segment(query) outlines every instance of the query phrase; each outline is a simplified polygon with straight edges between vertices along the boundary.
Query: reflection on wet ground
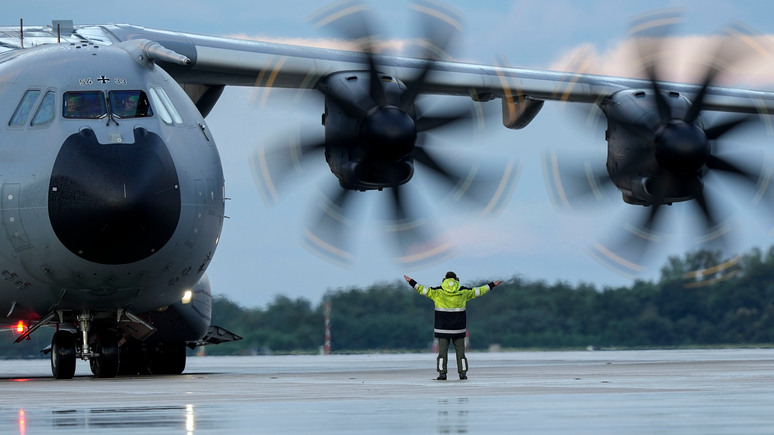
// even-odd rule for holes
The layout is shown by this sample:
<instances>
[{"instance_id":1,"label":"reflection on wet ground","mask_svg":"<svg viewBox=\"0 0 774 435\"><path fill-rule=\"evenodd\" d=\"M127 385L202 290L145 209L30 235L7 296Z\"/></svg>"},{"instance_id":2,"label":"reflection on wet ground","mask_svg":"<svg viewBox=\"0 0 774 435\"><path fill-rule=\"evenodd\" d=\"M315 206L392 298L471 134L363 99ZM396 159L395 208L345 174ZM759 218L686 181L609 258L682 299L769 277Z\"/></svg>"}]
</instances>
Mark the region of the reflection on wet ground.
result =
<instances>
[{"instance_id":1,"label":"reflection on wet ground","mask_svg":"<svg viewBox=\"0 0 774 435\"><path fill-rule=\"evenodd\" d=\"M149 376L97 379L78 371L74 380L50 380L47 361L0 361L0 389L5 400L0 404L0 427L4 433L172 433L189 435L211 433L424 433L450 434L469 433L697 433L771 433L771 406L774 402L774 350L701 350L679 351L471 353L469 380L435 381L433 354L228 357L190 358L186 373L180 376Z\"/></svg>"},{"instance_id":2,"label":"reflection on wet ground","mask_svg":"<svg viewBox=\"0 0 774 435\"><path fill-rule=\"evenodd\" d=\"M70 428L81 429L107 427L115 429L130 429L135 428L152 430L162 428L186 429L191 432L195 430L194 419L194 406L189 404L183 407L178 406L98 408L83 410L76 409L54 410L52 414L52 428Z\"/></svg>"},{"instance_id":3,"label":"reflection on wet ground","mask_svg":"<svg viewBox=\"0 0 774 435\"><path fill-rule=\"evenodd\" d=\"M453 400L445 399L438 399L437 414L438 419L437 424L437 433L441 434L468 433L468 408L469 398L458 398Z\"/></svg>"},{"instance_id":4,"label":"reflection on wet ground","mask_svg":"<svg viewBox=\"0 0 774 435\"><path fill-rule=\"evenodd\" d=\"M193 434L196 430L194 405L189 405L183 406L159 406L95 408L91 409L57 409L49 412L34 410L28 414L22 407L18 412L18 424L19 434L27 434L28 421L31 423L29 433L56 432L62 432L71 431L75 433L83 433L93 431L117 431L123 433L146 431L157 433L169 429L180 434L182 429L189 434ZM37 423L51 421L50 429Z\"/></svg>"}]
</instances>

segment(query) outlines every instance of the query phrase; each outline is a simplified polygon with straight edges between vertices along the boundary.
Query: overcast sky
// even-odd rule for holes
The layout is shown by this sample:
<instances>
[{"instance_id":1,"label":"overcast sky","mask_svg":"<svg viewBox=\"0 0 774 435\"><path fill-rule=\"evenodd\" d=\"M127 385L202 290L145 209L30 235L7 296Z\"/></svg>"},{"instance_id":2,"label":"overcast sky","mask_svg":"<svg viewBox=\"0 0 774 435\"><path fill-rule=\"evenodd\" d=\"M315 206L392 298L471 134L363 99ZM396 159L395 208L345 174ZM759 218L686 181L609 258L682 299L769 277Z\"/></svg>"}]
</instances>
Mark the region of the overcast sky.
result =
<instances>
[{"instance_id":1,"label":"overcast sky","mask_svg":"<svg viewBox=\"0 0 774 435\"><path fill-rule=\"evenodd\" d=\"M350 268L335 266L302 247L302 230L317 187L335 181L323 160L274 206L266 206L253 183L248 162L259 145L276 143L297 130L323 132L319 120L323 109L294 100L294 93L273 91L268 95L250 88L228 88L207 120L220 150L226 176L227 214L221 241L208 272L214 293L226 296L244 306L265 306L278 294L319 302L326 291L401 279L404 272L426 284L436 284L447 270L454 270L467 285L516 276L534 280L594 283L599 286L629 285L632 279L612 271L586 254L591 244L618 228L633 208L616 199L579 213L557 210L550 200L543 179L541 156L550 150L603 165L606 153L603 131L584 124L575 107L548 102L536 120L524 130L509 131L496 122L487 124L487 131L461 136L462 143L448 145L458 157L486 162L501 155L518 160L522 173L507 206L496 218L483 219L446 209L431 193L421 204L454 215L439 225L454 243L458 254L447 261L420 270L405 270L391 258L392 251L369 213L363 213L354 250L356 258ZM765 35L774 34L773 3L762 1L611 1L545 0L525 1L447 2L463 14L465 29L455 57L487 65L504 56L513 67L560 68L582 48L599 72L620 73L632 72L619 51L632 16L655 8L680 7L685 9L685 24L679 30L686 36L706 37L736 19ZM10 24L23 17L25 24L48 24L53 19L72 19L77 24L129 23L155 28L214 35L234 35L294 41L325 38L308 19L323 4L315 0L268 2L236 0L206 1L109 1L94 3L61 0L12 2L4 5L3 14ZM408 1L372 2L385 34L398 39L412 34ZM689 239L680 235L689 221L676 205L669 216L683 225L675 224L676 242L658 253L660 257L641 278L654 279L667 256L691 248ZM737 230L739 249L757 246L767 249L773 242L765 222L751 221ZM740 147L771 142L772 137L762 134L734 136ZM764 89L774 89L766 75L733 79ZM419 173L410 184L419 188L424 180ZM362 207L378 207L372 194Z\"/></svg>"}]
</instances>

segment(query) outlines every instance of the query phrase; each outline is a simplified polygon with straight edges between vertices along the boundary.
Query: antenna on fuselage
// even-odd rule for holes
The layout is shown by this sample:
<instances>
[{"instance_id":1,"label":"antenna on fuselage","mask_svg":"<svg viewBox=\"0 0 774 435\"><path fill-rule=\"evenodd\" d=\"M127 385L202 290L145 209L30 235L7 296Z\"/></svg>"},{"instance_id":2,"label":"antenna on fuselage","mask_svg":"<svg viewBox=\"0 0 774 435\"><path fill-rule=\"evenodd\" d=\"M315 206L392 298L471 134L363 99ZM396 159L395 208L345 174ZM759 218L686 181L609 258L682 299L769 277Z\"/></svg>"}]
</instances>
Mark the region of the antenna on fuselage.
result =
<instances>
[{"instance_id":1,"label":"antenna on fuselage","mask_svg":"<svg viewBox=\"0 0 774 435\"><path fill-rule=\"evenodd\" d=\"M63 31L66 36L74 34L74 25L72 20L52 20L51 25L52 31L56 28L57 36L57 43L61 43L61 35Z\"/></svg>"},{"instance_id":2,"label":"antenna on fuselage","mask_svg":"<svg viewBox=\"0 0 774 435\"><path fill-rule=\"evenodd\" d=\"M23 36L23 18L20 18L20 42L21 48L24 48L23 41L24 37Z\"/></svg>"}]
</instances>

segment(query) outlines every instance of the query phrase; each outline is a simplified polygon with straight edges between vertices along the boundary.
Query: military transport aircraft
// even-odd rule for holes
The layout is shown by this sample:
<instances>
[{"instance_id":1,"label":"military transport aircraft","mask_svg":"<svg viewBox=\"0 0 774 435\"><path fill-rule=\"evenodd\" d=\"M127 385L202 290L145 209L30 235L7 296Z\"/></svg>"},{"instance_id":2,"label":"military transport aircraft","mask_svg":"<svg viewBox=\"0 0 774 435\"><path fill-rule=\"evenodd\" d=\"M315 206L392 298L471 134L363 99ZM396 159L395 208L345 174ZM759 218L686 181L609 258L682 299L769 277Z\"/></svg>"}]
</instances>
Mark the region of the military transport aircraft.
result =
<instances>
[{"instance_id":1,"label":"military transport aircraft","mask_svg":"<svg viewBox=\"0 0 774 435\"><path fill-rule=\"evenodd\" d=\"M11 26L0 28L0 118L4 148L0 162L0 212L4 231L0 240L0 305L6 325L22 325L22 340L43 326L57 327L50 349L53 377L72 378L77 358L88 360L95 376L110 377L123 373L181 373L185 365L185 347L239 338L210 324L211 295L206 270L217 248L224 217L225 181L214 137L204 120L226 86L294 88L321 94L325 141L297 143L274 161L270 150L255 163L271 173L264 181L271 192L281 159L294 165L318 150L341 186L327 213L335 223L351 191L390 189L398 224L411 215L401 199L402 186L410 184L416 164L446 180L454 193L492 208L513 183L513 171L508 166L492 181L478 173L445 165L423 139L424 132L471 120L475 108L461 106L439 114L422 112L414 103L419 94L436 94L483 102L499 99L504 127L515 129L526 127L548 99L600 105L610 125L608 173L628 202L655 206L678 201L696 201L703 210L702 176L707 169L739 173L744 171L712 153L713 140L743 121L736 119L706 128L699 115L706 110L747 114L767 113L774 108L774 94L713 86L713 73L701 84L663 82L653 72L647 80L481 65L444 60L446 45L460 18L437 3L420 1L415 8L427 21L428 49L416 58L377 55L362 3L344 1L318 19L321 25L333 24L343 35L362 42L362 51L324 49L192 34L127 25L76 25L66 20L40 26ZM313 238L323 250L339 252L336 230L328 230ZM404 252L410 257L434 256L438 246L430 246ZM424 240L408 221L406 235Z\"/></svg>"}]
</instances>

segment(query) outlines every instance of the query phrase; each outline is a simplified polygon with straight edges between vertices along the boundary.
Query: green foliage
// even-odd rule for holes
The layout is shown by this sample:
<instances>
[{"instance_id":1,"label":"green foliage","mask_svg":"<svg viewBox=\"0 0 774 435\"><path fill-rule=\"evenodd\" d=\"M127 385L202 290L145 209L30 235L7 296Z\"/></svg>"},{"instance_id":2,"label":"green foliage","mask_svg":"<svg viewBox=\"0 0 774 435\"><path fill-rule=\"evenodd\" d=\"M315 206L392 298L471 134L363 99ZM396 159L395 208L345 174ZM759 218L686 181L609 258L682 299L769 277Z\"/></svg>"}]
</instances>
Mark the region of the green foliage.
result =
<instances>
[{"instance_id":1,"label":"green foliage","mask_svg":"<svg viewBox=\"0 0 774 435\"><path fill-rule=\"evenodd\" d=\"M308 300L302 298L294 300L280 295L264 310L255 308L246 310L221 295L213 298L212 323L234 332L243 337L240 341L206 347L207 354L247 354L277 352L304 352L308 353L317 352L324 341L322 307L313 308Z\"/></svg>"},{"instance_id":2,"label":"green foliage","mask_svg":"<svg viewBox=\"0 0 774 435\"><path fill-rule=\"evenodd\" d=\"M351 289L327 293L326 298L331 304L331 334L333 338L332 349L350 351L368 349L424 349L432 342L433 305L431 300L419 296L404 282L376 284L364 290Z\"/></svg>"}]
</instances>

